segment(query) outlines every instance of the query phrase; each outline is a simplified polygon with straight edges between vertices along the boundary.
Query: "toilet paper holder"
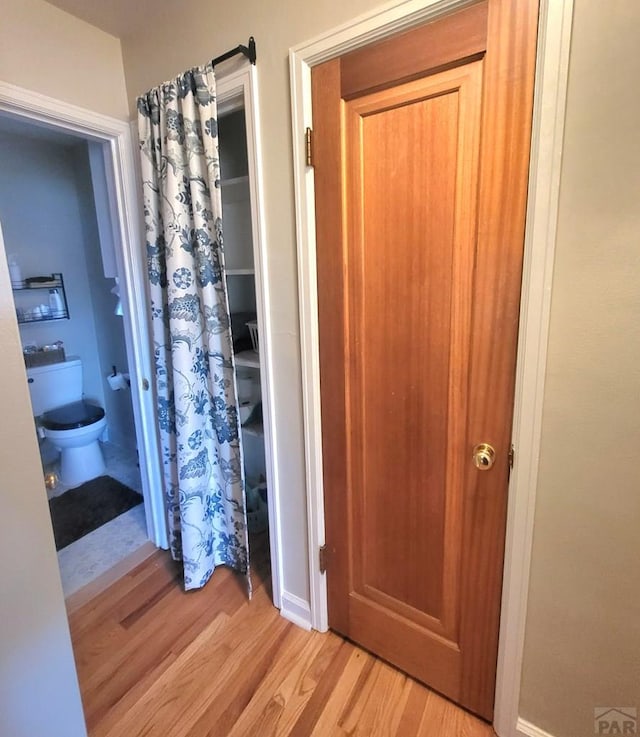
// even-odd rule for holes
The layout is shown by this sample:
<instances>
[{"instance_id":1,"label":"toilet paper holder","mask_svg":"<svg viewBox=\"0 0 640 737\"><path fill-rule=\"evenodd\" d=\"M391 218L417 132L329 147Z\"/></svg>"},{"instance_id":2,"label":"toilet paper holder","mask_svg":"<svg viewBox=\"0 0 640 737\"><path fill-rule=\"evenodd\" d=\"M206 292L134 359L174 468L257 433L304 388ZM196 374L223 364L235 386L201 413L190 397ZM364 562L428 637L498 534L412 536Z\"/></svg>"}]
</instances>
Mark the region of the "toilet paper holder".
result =
<instances>
[{"instance_id":1,"label":"toilet paper holder","mask_svg":"<svg viewBox=\"0 0 640 737\"><path fill-rule=\"evenodd\" d=\"M117 391L131 387L130 386L130 378L129 374L118 372L116 365L112 365L112 373L106 377L112 391Z\"/></svg>"}]
</instances>

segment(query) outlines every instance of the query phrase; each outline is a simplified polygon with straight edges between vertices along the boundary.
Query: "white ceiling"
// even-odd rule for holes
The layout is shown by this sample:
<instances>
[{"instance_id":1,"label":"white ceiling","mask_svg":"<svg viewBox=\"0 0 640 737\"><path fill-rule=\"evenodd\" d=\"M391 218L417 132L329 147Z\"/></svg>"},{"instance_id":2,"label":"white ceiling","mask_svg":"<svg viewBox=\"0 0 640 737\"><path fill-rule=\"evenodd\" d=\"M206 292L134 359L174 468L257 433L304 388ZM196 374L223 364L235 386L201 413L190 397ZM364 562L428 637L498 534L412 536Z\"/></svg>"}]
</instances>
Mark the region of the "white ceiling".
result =
<instances>
[{"instance_id":1,"label":"white ceiling","mask_svg":"<svg viewBox=\"0 0 640 737\"><path fill-rule=\"evenodd\" d=\"M106 0L53 0L47 0L53 5L119 38L123 38L144 28L148 18L162 12L164 6L174 5L176 0Z\"/></svg>"}]
</instances>

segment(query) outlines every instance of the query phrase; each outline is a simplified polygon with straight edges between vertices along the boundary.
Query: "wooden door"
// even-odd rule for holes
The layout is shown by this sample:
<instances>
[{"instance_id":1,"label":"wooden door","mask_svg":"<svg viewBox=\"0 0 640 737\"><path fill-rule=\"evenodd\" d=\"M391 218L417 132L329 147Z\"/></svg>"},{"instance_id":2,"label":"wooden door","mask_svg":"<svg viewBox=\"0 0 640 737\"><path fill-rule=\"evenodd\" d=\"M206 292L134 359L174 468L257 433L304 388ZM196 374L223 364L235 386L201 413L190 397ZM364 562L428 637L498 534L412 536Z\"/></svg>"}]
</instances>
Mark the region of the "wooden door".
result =
<instances>
[{"instance_id":1,"label":"wooden door","mask_svg":"<svg viewBox=\"0 0 640 737\"><path fill-rule=\"evenodd\" d=\"M515 364L531 120L537 16L535 1L488 0L409 32L315 67L312 72L321 384L329 617L331 627L488 720L493 712ZM475 467L473 449L482 442L495 448L495 464L486 472Z\"/></svg>"}]
</instances>

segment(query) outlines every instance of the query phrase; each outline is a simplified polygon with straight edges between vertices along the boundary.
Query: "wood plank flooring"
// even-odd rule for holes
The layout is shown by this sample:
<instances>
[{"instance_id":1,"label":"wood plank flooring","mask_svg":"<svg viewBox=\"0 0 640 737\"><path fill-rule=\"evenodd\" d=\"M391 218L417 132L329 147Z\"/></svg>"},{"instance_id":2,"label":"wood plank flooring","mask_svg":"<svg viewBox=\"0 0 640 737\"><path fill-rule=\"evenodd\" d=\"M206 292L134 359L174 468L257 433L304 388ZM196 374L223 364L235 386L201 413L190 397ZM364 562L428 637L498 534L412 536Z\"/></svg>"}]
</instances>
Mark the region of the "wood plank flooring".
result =
<instances>
[{"instance_id":1,"label":"wood plank flooring","mask_svg":"<svg viewBox=\"0 0 640 737\"><path fill-rule=\"evenodd\" d=\"M491 727L364 651L332 633L307 632L286 621L272 605L266 534L252 544L254 597L248 603L243 579L221 567L202 591L184 593L179 568L164 551L158 551L103 592L70 614L70 623L89 737L270 737L376 736L385 737L494 737Z\"/></svg>"}]
</instances>

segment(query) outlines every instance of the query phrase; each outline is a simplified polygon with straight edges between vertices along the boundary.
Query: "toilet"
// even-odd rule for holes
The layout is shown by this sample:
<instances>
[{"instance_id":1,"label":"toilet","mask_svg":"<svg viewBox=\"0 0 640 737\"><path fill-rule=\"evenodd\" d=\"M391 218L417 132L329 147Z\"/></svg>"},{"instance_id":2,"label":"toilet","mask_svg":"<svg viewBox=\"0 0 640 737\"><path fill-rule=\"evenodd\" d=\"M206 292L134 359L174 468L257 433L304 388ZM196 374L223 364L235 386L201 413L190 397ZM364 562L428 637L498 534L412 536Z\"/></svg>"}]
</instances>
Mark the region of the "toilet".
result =
<instances>
[{"instance_id":1,"label":"toilet","mask_svg":"<svg viewBox=\"0 0 640 737\"><path fill-rule=\"evenodd\" d=\"M76 486L105 473L104 458L98 441L107 425L104 409L82 399L82 364L79 358L69 357L65 362L26 369L33 411L38 428L60 452L60 479L65 485Z\"/></svg>"}]
</instances>

